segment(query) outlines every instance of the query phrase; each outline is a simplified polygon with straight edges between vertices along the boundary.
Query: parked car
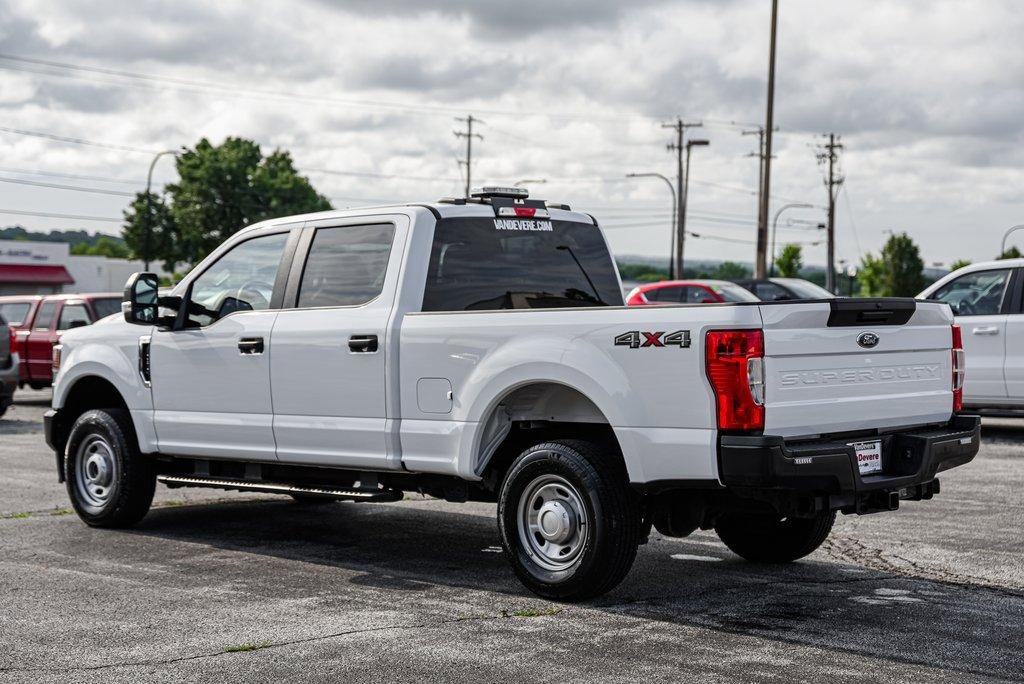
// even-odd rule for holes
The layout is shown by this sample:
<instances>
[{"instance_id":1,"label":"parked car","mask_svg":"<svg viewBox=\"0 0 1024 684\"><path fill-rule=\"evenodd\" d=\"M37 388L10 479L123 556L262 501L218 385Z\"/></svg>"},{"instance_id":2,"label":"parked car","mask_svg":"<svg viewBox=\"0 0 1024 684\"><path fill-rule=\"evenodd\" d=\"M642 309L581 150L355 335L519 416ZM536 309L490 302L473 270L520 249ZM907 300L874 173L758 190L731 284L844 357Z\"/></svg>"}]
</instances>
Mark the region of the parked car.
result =
<instances>
[{"instance_id":1,"label":"parked car","mask_svg":"<svg viewBox=\"0 0 1024 684\"><path fill-rule=\"evenodd\" d=\"M635 288L627 295L626 302L628 306L639 306L651 304L658 304L746 302L760 301L757 297L743 288L731 282L722 280L682 280L678 281L663 281L641 285Z\"/></svg>"},{"instance_id":2,"label":"parked car","mask_svg":"<svg viewBox=\"0 0 1024 684\"><path fill-rule=\"evenodd\" d=\"M163 297L155 274L139 273L128 282L123 317L67 332L53 353L56 376L52 408L43 422L75 512L90 526L119 527L136 524L149 510L156 484L277 493L306 498L393 502L411 490L454 501L495 501L505 558L525 585L546 598L576 600L605 593L625 577L652 525L670 537L714 528L728 547L749 561L788 562L810 553L826 540L837 512L856 514L896 510L902 501L930 499L940 491L936 473L972 460L979 446L979 418L957 415L961 369L950 307L908 298L625 308L619 276L603 234L591 215L529 198L521 188L494 188L475 192L473 198L328 212L266 221L235 233Z\"/></svg>"},{"instance_id":3,"label":"parked car","mask_svg":"<svg viewBox=\"0 0 1024 684\"><path fill-rule=\"evenodd\" d=\"M1009 259L970 265L945 276L919 294L919 298L948 303L963 332L963 345L970 369L964 388L964 404L971 409L993 412L1024 410L1024 272L1024 259Z\"/></svg>"},{"instance_id":4,"label":"parked car","mask_svg":"<svg viewBox=\"0 0 1024 684\"><path fill-rule=\"evenodd\" d=\"M18 382L19 364L19 359L15 350L16 346L15 333L2 314L0 314L0 416L4 415L13 400L13 395Z\"/></svg>"},{"instance_id":5,"label":"parked car","mask_svg":"<svg viewBox=\"0 0 1024 684\"><path fill-rule=\"evenodd\" d=\"M767 301L807 300L830 299L837 296L824 288L810 281L798 278L773 278L737 280L736 283L755 294L760 300Z\"/></svg>"},{"instance_id":6,"label":"parked car","mask_svg":"<svg viewBox=\"0 0 1024 684\"><path fill-rule=\"evenodd\" d=\"M0 314L6 318L16 333L15 349L21 360L18 381L18 387L29 386L36 390L50 386L52 379L52 350L64 332L73 328L88 325L104 317L120 312L121 295L114 293L96 294L73 294L10 296L0 296Z\"/></svg>"}]
</instances>

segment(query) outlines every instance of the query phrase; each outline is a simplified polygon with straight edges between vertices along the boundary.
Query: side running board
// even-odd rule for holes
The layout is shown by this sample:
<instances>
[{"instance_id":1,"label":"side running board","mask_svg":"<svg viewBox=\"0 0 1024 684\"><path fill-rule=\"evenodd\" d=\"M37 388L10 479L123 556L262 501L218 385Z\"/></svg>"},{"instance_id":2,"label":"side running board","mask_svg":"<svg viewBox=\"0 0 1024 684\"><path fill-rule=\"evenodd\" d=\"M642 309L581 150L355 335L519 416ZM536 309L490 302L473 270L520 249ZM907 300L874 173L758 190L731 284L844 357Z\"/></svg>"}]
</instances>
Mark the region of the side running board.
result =
<instances>
[{"instance_id":1,"label":"side running board","mask_svg":"<svg viewBox=\"0 0 1024 684\"><path fill-rule=\"evenodd\" d=\"M354 488L350 489L327 487L307 487L281 483L262 482L193 476L159 475L156 480L172 488L181 487L195 487L278 494L300 494L319 497L343 500L378 502L393 502L403 499L403 492L398 490L382 489L364 489Z\"/></svg>"}]
</instances>

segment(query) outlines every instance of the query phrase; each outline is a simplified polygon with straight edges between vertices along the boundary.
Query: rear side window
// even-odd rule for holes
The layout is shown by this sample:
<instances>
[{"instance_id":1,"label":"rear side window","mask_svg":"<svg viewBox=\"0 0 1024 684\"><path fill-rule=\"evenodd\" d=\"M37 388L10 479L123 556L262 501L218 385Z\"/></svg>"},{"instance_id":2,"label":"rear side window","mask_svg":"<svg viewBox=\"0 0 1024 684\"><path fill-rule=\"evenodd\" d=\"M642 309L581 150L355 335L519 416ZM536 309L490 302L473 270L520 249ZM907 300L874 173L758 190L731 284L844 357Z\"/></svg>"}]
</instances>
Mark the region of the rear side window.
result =
<instances>
[{"instance_id":1,"label":"rear side window","mask_svg":"<svg viewBox=\"0 0 1024 684\"><path fill-rule=\"evenodd\" d=\"M25 321L31 306L29 303L7 303L5 304L0 304L0 312L10 325L15 326L21 326Z\"/></svg>"},{"instance_id":2,"label":"rear side window","mask_svg":"<svg viewBox=\"0 0 1024 684\"><path fill-rule=\"evenodd\" d=\"M96 316L97 320L121 312L121 299L117 298L104 298L102 299L95 299L91 301L92 308Z\"/></svg>"},{"instance_id":3,"label":"rear side window","mask_svg":"<svg viewBox=\"0 0 1024 684\"><path fill-rule=\"evenodd\" d=\"M351 306L365 304L379 295L382 291L395 230L391 223L361 226L348 226L317 229L308 256L299 289L297 306L301 308Z\"/></svg>"},{"instance_id":4,"label":"rear side window","mask_svg":"<svg viewBox=\"0 0 1024 684\"><path fill-rule=\"evenodd\" d=\"M33 327L34 330L48 330L53 328L54 320L57 307L57 302L53 301L47 301L42 304L39 311L36 316Z\"/></svg>"},{"instance_id":5,"label":"rear side window","mask_svg":"<svg viewBox=\"0 0 1024 684\"><path fill-rule=\"evenodd\" d=\"M423 311L454 311L609 306L620 306L624 304L613 261L599 229L595 225L565 221L519 221L485 218L441 219L436 225L424 294Z\"/></svg>"}]
</instances>

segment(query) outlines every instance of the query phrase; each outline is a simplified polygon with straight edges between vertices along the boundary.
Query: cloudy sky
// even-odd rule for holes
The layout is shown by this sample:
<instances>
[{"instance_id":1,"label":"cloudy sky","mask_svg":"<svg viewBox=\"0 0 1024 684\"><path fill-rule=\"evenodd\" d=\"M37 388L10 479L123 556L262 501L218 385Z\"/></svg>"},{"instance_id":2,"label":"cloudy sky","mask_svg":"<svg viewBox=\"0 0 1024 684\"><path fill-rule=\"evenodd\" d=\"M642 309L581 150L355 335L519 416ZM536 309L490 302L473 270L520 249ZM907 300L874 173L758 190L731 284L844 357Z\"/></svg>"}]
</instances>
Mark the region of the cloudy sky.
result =
<instances>
[{"instance_id":1,"label":"cloudy sky","mask_svg":"<svg viewBox=\"0 0 1024 684\"><path fill-rule=\"evenodd\" d=\"M677 117L705 124L688 132L711 143L694 151L689 228L702 237L687 240L687 257L752 261L756 207L756 138L741 133L764 120L770 0L445 0L292 0L287 3L181 0L63 2L56 0L0 1L0 225L119 231L118 222L23 215L9 212L47 213L117 219L131 194L141 188L152 152L236 134L291 151L299 167L337 207L392 200L424 200L461 192L463 143L451 134L469 112L483 120L473 168L474 182L547 178L531 192L592 212L605 224L618 254L666 255L669 246L669 193L662 181L624 179L628 172L674 173L664 122ZM823 263L824 247L815 225L824 218L825 191L815 153L825 131L841 134L843 186L837 210L837 257L854 262L866 251L877 251L890 231L907 231L918 241L928 264L994 257L1004 228L1024 220L1024 12L1011 0L944 1L872 0L839 3L781 0L772 210L792 201L817 206L787 211L780 222L780 240L804 243L807 262ZM160 183L173 179L173 164L164 158L154 174Z\"/></svg>"}]
</instances>

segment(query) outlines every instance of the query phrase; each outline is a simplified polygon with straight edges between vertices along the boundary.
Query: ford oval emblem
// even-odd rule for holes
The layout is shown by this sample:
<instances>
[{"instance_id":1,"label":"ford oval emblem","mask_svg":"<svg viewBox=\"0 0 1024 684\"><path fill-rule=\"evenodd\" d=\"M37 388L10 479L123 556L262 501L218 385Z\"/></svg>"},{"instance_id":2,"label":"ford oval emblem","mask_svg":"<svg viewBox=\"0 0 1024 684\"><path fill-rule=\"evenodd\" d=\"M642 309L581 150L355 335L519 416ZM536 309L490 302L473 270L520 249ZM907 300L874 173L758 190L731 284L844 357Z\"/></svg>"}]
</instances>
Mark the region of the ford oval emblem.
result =
<instances>
[{"instance_id":1,"label":"ford oval emblem","mask_svg":"<svg viewBox=\"0 0 1024 684\"><path fill-rule=\"evenodd\" d=\"M858 345L864 348L868 349L876 347L880 340L879 336L872 332L863 332L858 336L857 341Z\"/></svg>"}]
</instances>

